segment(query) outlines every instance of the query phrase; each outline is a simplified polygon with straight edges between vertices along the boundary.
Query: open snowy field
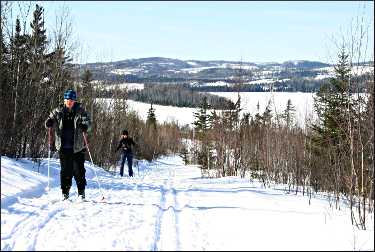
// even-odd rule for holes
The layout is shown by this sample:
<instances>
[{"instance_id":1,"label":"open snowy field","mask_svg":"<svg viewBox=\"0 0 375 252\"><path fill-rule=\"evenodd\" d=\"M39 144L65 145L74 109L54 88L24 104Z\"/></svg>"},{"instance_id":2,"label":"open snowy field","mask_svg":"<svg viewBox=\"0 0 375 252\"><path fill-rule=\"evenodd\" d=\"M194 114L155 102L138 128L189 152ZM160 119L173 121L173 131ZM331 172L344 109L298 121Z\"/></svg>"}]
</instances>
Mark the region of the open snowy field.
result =
<instances>
[{"instance_id":1,"label":"open snowy field","mask_svg":"<svg viewBox=\"0 0 375 252\"><path fill-rule=\"evenodd\" d=\"M16 160L1 156L1 251L28 250L94 250L98 251L129 250L143 250L147 251L166 250L330 250L374 250L374 215L368 215L368 230L360 231L351 225L350 212L347 206L341 203L340 210L330 208L328 200L321 195L314 195L310 204L306 196L285 193L283 185L275 185L270 188L264 188L259 182L233 177L214 179L201 178L199 167L184 165L180 157L165 157L152 163L141 161L134 167L135 177L119 177L118 169L114 175L88 162L85 163L88 184L86 190L87 202L76 201L77 194L74 180L71 192L72 201L64 202L60 201L59 175L60 167L58 159L51 159L51 190L46 192L48 159L42 159L40 166L28 160ZM96 181L95 172L101 185L100 191ZM101 201L103 195L105 200Z\"/></svg>"}]
</instances>

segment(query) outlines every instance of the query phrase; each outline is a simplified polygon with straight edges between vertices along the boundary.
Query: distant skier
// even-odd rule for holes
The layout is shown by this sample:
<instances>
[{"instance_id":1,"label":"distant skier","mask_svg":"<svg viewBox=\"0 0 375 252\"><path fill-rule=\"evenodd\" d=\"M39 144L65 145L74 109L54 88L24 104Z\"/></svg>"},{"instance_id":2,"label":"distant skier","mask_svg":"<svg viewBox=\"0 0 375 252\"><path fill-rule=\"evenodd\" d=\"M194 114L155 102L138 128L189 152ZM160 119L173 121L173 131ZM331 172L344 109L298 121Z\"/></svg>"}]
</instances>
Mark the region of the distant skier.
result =
<instances>
[{"instance_id":1,"label":"distant skier","mask_svg":"<svg viewBox=\"0 0 375 252\"><path fill-rule=\"evenodd\" d=\"M129 137L129 134L127 130L123 130L121 138L117 148L116 147L116 153L121 147L122 151L122 158L120 170L120 175L123 176L123 171L126 158L127 159L128 169L129 176L132 177L133 175L132 164L133 158L132 145L135 146L135 143L132 138Z\"/></svg>"},{"instance_id":2,"label":"distant skier","mask_svg":"<svg viewBox=\"0 0 375 252\"><path fill-rule=\"evenodd\" d=\"M69 198L69 191L72 184L72 177L74 176L78 190L78 194L81 199L85 199L85 188L86 184L84 163L86 150L83 137L83 133L85 133L91 129L91 120L89 115L82 106L81 103L76 102L76 92L69 88L64 94L64 104L60 105L51 112L45 123L46 128L52 129L53 127L55 134L55 145L56 149L59 153L61 167L60 176L61 187L64 201Z\"/></svg>"}]
</instances>

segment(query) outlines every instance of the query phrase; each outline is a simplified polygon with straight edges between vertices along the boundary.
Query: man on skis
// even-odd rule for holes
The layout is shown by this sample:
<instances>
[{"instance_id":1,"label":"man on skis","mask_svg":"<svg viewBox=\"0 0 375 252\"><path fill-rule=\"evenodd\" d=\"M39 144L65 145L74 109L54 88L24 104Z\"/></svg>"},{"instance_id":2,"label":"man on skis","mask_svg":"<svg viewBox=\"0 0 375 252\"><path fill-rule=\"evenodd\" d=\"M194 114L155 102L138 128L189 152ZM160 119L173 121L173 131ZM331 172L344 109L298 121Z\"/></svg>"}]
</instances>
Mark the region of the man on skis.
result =
<instances>
[{"instance_id":1,"label":"man on skis","mask_svg":"<svg viewBox=\"0 0 375 252\"><path fill-rule=\"evenodd\" d=\"M85 188L86 184L84 163L85 161L85 154L86 148L84 142L83 134L84 134L91 129L91 120L89 115L82 106L81 103L76 102L76 92L69 88L64 94L64 104L60 105L52 111L45 122L45 125L48 130L54 129L55 134L54 135L56 149L59 153L61 167L60 176L61 187L64 201L69 198L69 191L72 184L72 176L75 179L78 191L78 194L81 199L85 199Z\"/></svg>"},{"instance_id":2,"label":"man on skis","mask_svg":"<svg viewBox=\"0 0 375 252\"><path fill-rule=\"evenodd\" d=\"M123 171L126 158L127 160L129 176L131 177L133 176L132 163L133 158L132 145L135 146L135 143L132 138L129 137L129 134L127 130L123 130L122 134L118 147L117 147L115 152L117 152L121 147L122 151L122 159L120 171L120 175L123 176Z\"/></svg>"}]
</instances>

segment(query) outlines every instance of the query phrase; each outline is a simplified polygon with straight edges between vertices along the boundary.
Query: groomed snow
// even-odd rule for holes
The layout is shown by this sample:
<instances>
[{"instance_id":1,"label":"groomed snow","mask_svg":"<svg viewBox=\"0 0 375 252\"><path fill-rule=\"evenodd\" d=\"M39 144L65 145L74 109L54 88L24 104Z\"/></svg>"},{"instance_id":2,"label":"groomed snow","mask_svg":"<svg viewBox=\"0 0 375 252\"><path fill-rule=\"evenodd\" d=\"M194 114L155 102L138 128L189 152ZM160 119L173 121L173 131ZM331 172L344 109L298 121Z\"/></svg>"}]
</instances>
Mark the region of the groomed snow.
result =
<instances>
[{"instance_id":1,"label":"groomed snow","mask_svg":"<svg viewBox=\"0 0 375 252\"><path fill-rule=\"evenodd\" d=\"M289 250L374 250L374 221L373 214L367 216L368 230L359 230L351 225L349 208L342 203L339 210L330 207L326 198L319 194L313 196L309 205L308 197L301 194L286 193L284 185L275 185L270 188L264 188L260 182L234 177L229 177L214 179L201 178L200 170L196 166L183 164L181 158L176 156L164 157L152 163L141 161L134 167L135 178L119 177L118 173L109 173L89 162L85 163L88 184L86 190L88 202L80 202L76 200L77 194L74 180L71 192L71 202L60 202L59 173L60 168L58 159L51 159L51 190L46 192L47 178L47 159L41 160L40 173L36 172L39 165L24 159L18 161L1 156L1 251L28 250L93 250L97 251L130 250L158 251L163 250ZM95 178L95 171L101 186L100 191ZM101 201L103 195L105 200Z\"/></svg>"}]
</instances>

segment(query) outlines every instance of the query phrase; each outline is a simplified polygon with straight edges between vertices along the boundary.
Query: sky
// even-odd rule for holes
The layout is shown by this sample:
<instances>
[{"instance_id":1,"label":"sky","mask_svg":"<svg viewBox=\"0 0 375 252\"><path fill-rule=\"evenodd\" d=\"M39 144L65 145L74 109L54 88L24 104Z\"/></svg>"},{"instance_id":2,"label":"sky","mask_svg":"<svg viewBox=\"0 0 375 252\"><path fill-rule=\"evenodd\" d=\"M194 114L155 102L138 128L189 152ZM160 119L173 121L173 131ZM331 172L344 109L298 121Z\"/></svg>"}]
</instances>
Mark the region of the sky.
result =
<instances>
[{"instance_id":1,"label":"sky","mask_svg":"<svg viewBox=\"0 0 375 252\"><path fill-rule=\"evenodd\" d=\"M341 201L339 210L330 206L327 197L321 194L312 194L310 203L307 195L286 192L287 185L273 184L266 188L259 181L236 177L229 177L208 179L201 177L200 169L192 165L185 165L179 156L165 156L151 163L140 160L134 168L135 177L120 177L118 168L110 173L86 161L85 165L87 182L85 202L78 200L76 184L73 180L69 201L61 201L61 192L59 184L60 161L52 157L48 165L48 158L42 158L40 165L25 159L16 160L1 156L1 251L116 251L191 251L195 250L254 251L374 251L374 213L367 215L367 230L360 230L351 225L349 206ZM50 166L50 190L47 190L48 168Z\"/></svg>"},{"instance_id":2,"label":"sky","mask_svg":"<svg viewBox=\"0 0 375 252\"><path fill-rule=\"evenodd\" d=\"M228 60L258 62L282 62L288 60L313 60L328 62L337 49L334 41L347 33L351 24L356 17L365 17L366 23L370 24L369 45L373 45L373 38L374 6L373 1L236 1L119 1L72 1L58 2L52 1L40 2L45 8L47 26L53 24L57 9L64 5L69 8L72 17L75 34L80 43L81 53L74 60L80 63L104 61L114 61L133 58L154 57L166 57L187 60L191 59L200 60Z\"/></svg>"}]
</instances>

